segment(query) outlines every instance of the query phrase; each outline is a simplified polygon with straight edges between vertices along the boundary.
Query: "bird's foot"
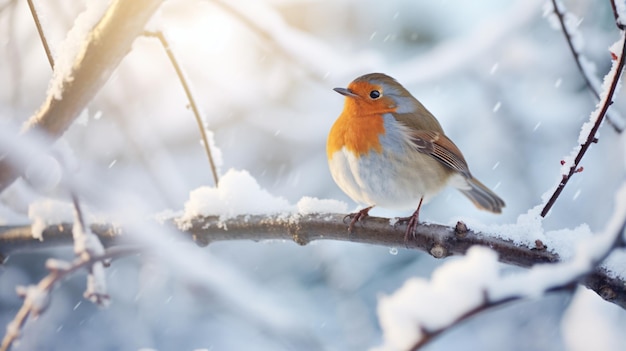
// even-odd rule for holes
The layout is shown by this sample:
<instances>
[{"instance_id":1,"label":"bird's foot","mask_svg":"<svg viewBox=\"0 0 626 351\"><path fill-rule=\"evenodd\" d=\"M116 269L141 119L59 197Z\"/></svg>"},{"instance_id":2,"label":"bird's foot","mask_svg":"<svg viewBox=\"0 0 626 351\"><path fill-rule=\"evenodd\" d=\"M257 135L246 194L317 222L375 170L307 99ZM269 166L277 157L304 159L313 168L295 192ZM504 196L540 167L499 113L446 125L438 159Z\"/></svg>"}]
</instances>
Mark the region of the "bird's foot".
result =
<instances>
[{"instance_id":1,"label":"bird's foot","mask_svg":"<svg viewBox=\"0 0 626 351\"><path fill-rule=\"evenodd\" d=\"M398 220L396 223L402 222L403 223L407 223L407 226L404 239L405 247L409 248L408 247L409 238L415 239L415 233L416 228L419 223L419 214L423 200L423 198L421 198L417 208L411 216L398 218Z\"/></svg>"},{"instance_id":2,"label":"bird's foot","mask_svg":"<svg viewBox=\"0 0 626 351\"><path fill-rule=\"evenodd\" d=\"M366 217L369 216L369 211L374 206L370 206L359 211L345 216L344 218L344 222L345 222L347 218L351 218L350 223L348 227L348 231L352 234L355 224L359 221L360 221Z\"/></svg>"},{"instance_id":3,"label":"bird's foot","mask_svg":"<svg viewBox=\"0 0 626 351\"><path fill-rule=\"evenodd\" d=\"M415 230L419 222L419 212L417 211L408 217L401 217L397 218L396 224L401 223L406 223L407 226L404 239L405 246L408 246L409 239L415 239Z\"/></svg>"}]
</instances>

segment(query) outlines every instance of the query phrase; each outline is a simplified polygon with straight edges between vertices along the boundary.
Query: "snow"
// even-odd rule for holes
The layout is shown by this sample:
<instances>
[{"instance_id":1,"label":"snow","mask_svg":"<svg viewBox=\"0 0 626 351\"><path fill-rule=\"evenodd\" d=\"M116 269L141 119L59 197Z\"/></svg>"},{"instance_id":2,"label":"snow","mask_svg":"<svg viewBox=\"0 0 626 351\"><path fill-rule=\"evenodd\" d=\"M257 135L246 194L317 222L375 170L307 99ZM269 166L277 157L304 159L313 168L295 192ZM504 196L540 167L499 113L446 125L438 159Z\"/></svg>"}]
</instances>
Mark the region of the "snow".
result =
<instances>
[{"instance_id":1,"label":"snow","mask_svg":"<svg viewBox=\"0 0 626 351\"><path fill-rule=\"evenodd\" d=\"M50 225L64 223L71 223L74 218L74 211L73 206L69 203L52 199L42 199L32 202L28 209L28 216L32 223L31 225L33 238L43 241L43 230Z\"/></svg>"},{"instance_id":2,"label":"snow","mask_svg":"<svg viewBox=\"0 0 626 351\"><path fill-rule=\"evenodd\" d=\"M455 320L461 315L483 303L486 289L497 280L499 266L496 253L486 247L472 247L468 251L466 256L449 262L435 270L430 281L418 278L411 278L398 290L391 295L380 297L377 310L385 342L381 347L373 350L406 350L422 338L422 327L427 331L435 331L446 326Z\"/></svg>"},{"instance_id":3,"label":"snow","mask_svg":"<svg viewBox=\"0 0 626 351\"><path fill-rule=\"evenodd\" d=\"M466 313L486 302L494 302L503 301L509 298L538 298L551 288L564 286L591 270L604 259L613 247L616 237L620 236L626 219L626 181L616 194L616 208L603 233L597 234L578 241L574 255L557 264L539 264L519 273L500 276L497 254L487 247L471 247L463 258L448 262L436 269L430 281L418 278L412 278L406 281L404 286L391 295L379 298L378 313L385 343L379 350L407 350L422 338L422 330L435 331L446 327ZM517 224L531 230L537 230L537 221L532 211L519 219ZM555 247L556 252L560 252L559 247Z\"/></svg>"},{"instance_id":4,"label":"snow","mask_svg":"<svg viewBox=\"0 0 626 351\"><path fill-rule=\"evenodd\" d=\"M86 41L85 39L90 35L90 31L101 18L105 12L109 5L110 1L104 0L102 1L89 1L85 9L76 19L72 28L68 33L66 39L60 44L58 48L53 48L55 65L53 75L48 91L48 96L52 95L58 100L62 100L63 87L66 81L71 81L73 78L71 74L74 63L85 54L84 50Z\"/></svg>"},{"instance_id":5,"label":"snow","mask_svg":"<svg viewBox=\"0 0 626 351\"><path fill-rule=\"evenodd\" d=\"M55 271L64 271L70 269L72 265L68 261L51 258L50 258L46 260L46 264L45 265L48 270Z\"/></svg>"},{"instance_id":6,"label":"snow","mask_svg":"<svg viewBox=\"0 0 626 351\"><path fill-rule=\"evenodd\" d=\"M28 286L17 286L16 291L18 295L24 298L24 304L29 307L30 311L35 318L44 311L48 307L50 300L49 291L36 285L30 285Z\"/></svg>"},{"instance_id":7,"label":"snow","mask_svg":"<svg viewBox=\"0 0 626 351\"><path fill-rule=\"evenodd\" d=\"M572 301L564 315L561 324L562 332L566 346L569 351L601 350L610 351L615 351L622 350L624 340L622 326L624 322L622 311L619 307L607 303L594 292L584 287L579 287Z\"/></svg>"},{"instance_id":8,"label":"snow","mask_svg":"<svg viewBox=\"0 0 626 351\"><path fill-rule=\"evenodd\" d=\"M90 267L90 271L87 277L87 287L85 292L84 297L88 299L92 302L104 307L108 306L109 300L106 287L106 283L104 267L102 262L96 262Z\"/></svg>"},{"instance_id":9,"label":"snow","mask_svg":"<svg viewBox=\"0 0 626 351\"><path fill-rule=\"evenodd\" d=\"M184 212L179 221L179 226L185 228L191 225L190 221L199 216L218 216L223 221L241 215L275 214L292 211L292 207L285 198L274 196L260 186L257 182L247 171L230 169L220 178L219 188L204 186L191 191L189 198L184 207Z\"/></svg>"},{"instance_id":10,"label":"snow","mask_svg":"<svg viewBox=\"0 0 626 351\"><path fill-rule=\"evenodd\" d=\"M348 209L348 204L344 202L332 199L320 199L313 197L305 196L298 201L296 205L298 213L303 215L321 213L347 213Z\"/></svg>"},{"instance_id":11,"label":"snow","mask_svg":"<svg viewBox=\"0 0 626 351\"><path fill-rule=\"evenodd\" d=\"M613 247L617 237L621 235L621 230L626 220L626 183L624 183L617 192L615 198L615 208L612 216L603 232L585 238L581 240L575 240L576 236L570 237L570 243L576 243L575 251L573 257L562 256L562 262L555 264L546 264L536 265L527 271L507 277L496 287L489 290L490 298L501 299L511 296L520 296L537 297L551 287L560 286L584 274L604 260ZM548 241L554 251L560 254L561 246ZM623 260L618 267L622 268L625 263ZM610 272L613 268L605 266Z\"/></svg>"},{"instance_id":12,"label":"snow","mask_svg":"<svg viewBox=\"0 0 626 351\"><path fill-rule=\"evenodd\" d=\"M347 212L348 205L344 202L331 199L322 199L306 196L302 197L295 206L290 204L285 198L273 196L265 189L260 186L256 180L247 171L230 169L222 176L218 188L204 186L191 191L189 199L185 204L183 214L176 220L182 229L191 227L191 220L199 216L219 216L220 222L241 215L264 215L282 214L286 216L294 213L298 213L303 215L317 213L343 213ZM179 212L168 210L157 215L157 220L161 223L180 214ZM256 201L249 201L252 197Z\"/></svg>"}]
</instances>

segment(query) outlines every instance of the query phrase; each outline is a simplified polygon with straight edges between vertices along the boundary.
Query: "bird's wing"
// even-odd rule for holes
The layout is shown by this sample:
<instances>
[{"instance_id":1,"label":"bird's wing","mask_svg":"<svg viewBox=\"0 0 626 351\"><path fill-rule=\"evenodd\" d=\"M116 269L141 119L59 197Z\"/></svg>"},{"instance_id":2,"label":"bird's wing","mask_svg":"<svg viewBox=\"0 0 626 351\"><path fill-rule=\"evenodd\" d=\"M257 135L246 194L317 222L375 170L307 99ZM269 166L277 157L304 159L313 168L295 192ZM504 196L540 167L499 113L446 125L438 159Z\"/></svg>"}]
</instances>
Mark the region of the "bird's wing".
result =
<instances>
[{"instance_id":1,"label":"bird's wing","mask_svg":"<svg viewBox=\"0 0 626 351\"><path fill-rule=\"evenodd\" d=\"M422 130L418 130L411 133L411 141L417 151L430 156L434 158L446 166L460 173L466 177L471 178L470 172L466 162L461 152L455 144L447 137L443 134L435 131Z\"/></svg>"}]
</instances>

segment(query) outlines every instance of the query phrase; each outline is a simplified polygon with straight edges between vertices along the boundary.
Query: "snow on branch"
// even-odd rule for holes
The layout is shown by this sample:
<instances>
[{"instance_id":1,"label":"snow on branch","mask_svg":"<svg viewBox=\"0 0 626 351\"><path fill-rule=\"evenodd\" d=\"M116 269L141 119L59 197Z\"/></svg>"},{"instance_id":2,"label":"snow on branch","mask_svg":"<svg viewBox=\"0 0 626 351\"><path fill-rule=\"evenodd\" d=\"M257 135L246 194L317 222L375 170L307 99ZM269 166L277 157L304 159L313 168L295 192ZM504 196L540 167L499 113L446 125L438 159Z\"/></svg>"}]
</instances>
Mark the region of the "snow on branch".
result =
<instances>
[{"instance_id":1,"label":"snow on branch","mask_svg":"<svg viewBox=\"0 0 626 351\"><path fill-rule=\"evenodd\" d=\"M578 142L581 144L574 148L569 156L565 157L562 162L561 175L561 180L552 194L548 199L548 194L544 195L545 204L540 215L545 218L571 177L576 173L582 171L579 165L583 157L591 145L597 141L596 135L605 117L610 106L613 102L613 97L620 87L619 81L623 71L626 58L626 38L623 30L620 39L609 49L613 58L614 58L612 67L605 77L603 85L603 92L600 97L600 101L597 106L596 110L591 113L589 121L582 126Z\"/></svg>"},{"instance_id":2,"label":"snow on branch","mask_svg":"<svg viewBox=\"0 0 626 351\"><path fill-rule=\"evenodd\" d=\"M41 107L24 125L22 134L30 134L34 129L46 131L52 141L59 137L81 113L108 79L130 49L135 38L142 34L145 25L159 6L163 0L137 0L131 1L113 0L97 23L92 26L91 20L100 7L95 4L107 2L93 2L75 24L75 30L70 31L64 45L75 49L71 50L59 50L61 58L56 56L53 78L45 100ZM0 160L0 191L4 190L22 173L22 169L17 169L7 160L14 159L10 154Z\"/></svg>"},{"instance_id":3,"label":"snow on branch","mask_svg":"<svg viewBox=\"0 0 626 351\"><path fill-rule=\"evenodd\" d=\"M579 21L574 15L568 12L560 0L552 0L552 10L558 20L559 27L565 37L569 48L573 56L578 69L585 81L587 86L599 102L600 94L601 84L595 73L596 69L595 65L582 54L582 50L583 42L581 33L576 29ZM607 113L607 122L620 134L624 129L624 121L617 111L613 110Z\"/></svg>"},{"instance_id":4,"label":"snow on branch","mask_svg":"<svg viewBox=\"0 0 626 351\"><path fill-rule=\"evenodd\" d=\"M561 291L574 291L575 283L589 274L617 248L623 246L623 235L626 224L626 182L617 192L615 210L604 231L578 243L575 254L572 258L553 264L538 264L526 271L506 276L500 276L497 253L486 247L472 247L463 259L447 263L436 269L430 281L424 279L414 278L407 281L404 286L390 296L382 297L378 307L378 312L385 340L381 350L416 350L420 349L438 335L479 313L516 300L539 297L548 292Z\"/></svg>"}]
</instances>

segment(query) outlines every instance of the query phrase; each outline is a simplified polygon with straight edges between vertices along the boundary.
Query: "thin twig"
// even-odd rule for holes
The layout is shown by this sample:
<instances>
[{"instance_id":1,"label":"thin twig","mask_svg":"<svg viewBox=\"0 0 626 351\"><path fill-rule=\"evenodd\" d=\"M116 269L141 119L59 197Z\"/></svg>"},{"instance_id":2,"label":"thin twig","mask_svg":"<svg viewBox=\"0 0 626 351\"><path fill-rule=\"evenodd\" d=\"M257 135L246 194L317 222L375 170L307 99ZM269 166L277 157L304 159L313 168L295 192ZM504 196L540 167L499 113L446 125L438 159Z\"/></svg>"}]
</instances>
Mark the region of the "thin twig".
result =
<instances>
[{"instance_id":1,"label":"thin twig","mask_svg":"<svg viewBox=\"0 0 626 351\"><path fill-rule=\"evenodd\" d=\"M582 76L585 81L588 88L599 102L600 96L599 87L598 87L592 83L592 78L588 76L588 72L584 69L582 61L582 55L575 47L573 43L572 34L565 23L566 12L562 11L557 2L558 0L551 0L553 5L554 11L557 17L569 48L574 58L577 67ZM620 118L615 115L608 113L607 121L617 133L621 133L624 129L618 125Z\"/></svg>"},{"instance_id":2,"label":"thin twig","mask_svg":"<svg viewBox=\"0 0 626 351\"><path fill-rule=\"evenodd\" d=\"M45 51L47 57L50 65L50 67L54 69L54 59L51 53L47 40L45 36L36 10L32 0L27 0L31 14L32 14L37 30Z\"/></svg>"},{"instance_id":3,"label":"thin twig","mask_svg":"<svg viewBox=\"0 0 626 351\"><path fill-rule=\"evenodd\" d=\"M561 193L571 177L576 173L579 168L579 164L585 154L591 145L593 143L597 141L596 136L598 130L609 108L613 101L613 96L617 87L621 75L624 68L626 53L626 38L624 33L622 33L622 45L621 52L619 55L617 68L613 75L609 89L606 93L606 95L601 103L602 104L593 126L589 133L585 142L581 145L572 165L569 170L568 174L564 174L561 181L555 191L542 209L541 216L545 217Z\"/></svg>"},{"instance_id":4,"label":"thin twig","mask_svg":"<svg viewBox=\"0 0 626 351\"><path fill-rule=\"evenodd\" d=\"M615 2L615 0L611 0L610 2L615 19L615 23L619 30L625 30L626 28L625 24L620 21L625 19L620 18L619 14L617 10L617 6Z\"/></svg>"},{"instance_id":5,"label":"thin twig","mask_svg":"<svg viewBox=\"0 0 626 351\"><path fill-rule=\"evenodd\" d=\"M209 141L207 136L202 118L186 78L175 56L172 51L170 45L162 31L156 32L145 32L144 34L150 37L154 37L158 39L165 51L183 87L196 120L200 131L204 146L210 165L215 185L218 186L219 180L217 170L211 150Z\"/></svg>"},{"instance_id":6,"label":"thin twig","mask_svg":"<svg viewBox=\"0 0 626 351\"><path fill-rule=\"evenodd\" d=\"M436 339L440 335L452 329L475 316L483 312L497 308L509 303L522 299L519 297L509 297L509 298L496 301L486 301L482 304L466 312L448 325L432 331L422 328L422 338L409 349L411 351L416 351L420 349Z\"/></svg>"},{"instance_id":7,"label":"thin twig","mask_svg":"<svg viewBox=\"0 0 626 351\"><path fill-rule=\"evenodd\" d=\"M49 266L50 273L39 282L35 287L43 293L49 294L60 281L81 269L90 267L95 263L137 253L140 252L139 248L128 246L119 246L107 250L104 254L97 256L93 256L86 260L77 260L69 267L62 269L54 269ZM14 318L9 324L8 330L4 337L0 346L0 351L8 351L12 344L16 341L19 336L19 332L24 326L31 314L37 314L32 304L26 297L24 303Z\"/></svg>"}]
</instances>

